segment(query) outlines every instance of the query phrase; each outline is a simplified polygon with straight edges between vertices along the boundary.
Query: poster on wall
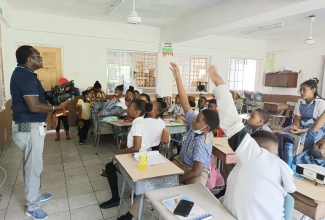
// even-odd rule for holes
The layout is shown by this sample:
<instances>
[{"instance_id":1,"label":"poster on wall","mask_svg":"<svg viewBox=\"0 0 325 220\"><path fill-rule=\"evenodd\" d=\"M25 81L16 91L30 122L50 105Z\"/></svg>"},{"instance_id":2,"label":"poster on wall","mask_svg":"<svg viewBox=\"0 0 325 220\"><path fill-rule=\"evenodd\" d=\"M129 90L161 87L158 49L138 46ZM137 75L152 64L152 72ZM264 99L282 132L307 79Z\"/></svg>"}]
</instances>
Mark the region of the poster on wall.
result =
<instances>
[{"instance_id":1,"label":"poster on wall","mask_svg":"<svg viewBox=\"0 0 325 220\"><path fill-rule=\"evenodd\" d=\"M173 56L174 54L173 55L173 50L172 43L163 43L162 48L162 53L164 57L167 56Z\"/></svg>"},{"instance_id":2,"label":"poster on wall","mask_svg":"<svg viewBox=\"0 0 325 220\"><path fill-rule=\"evenodd\" d=\"M275 54L267 54L266 56L265 67L265 71L266 73L273 72L274 72L275 62Z\"/></svg>"}]
</instances>

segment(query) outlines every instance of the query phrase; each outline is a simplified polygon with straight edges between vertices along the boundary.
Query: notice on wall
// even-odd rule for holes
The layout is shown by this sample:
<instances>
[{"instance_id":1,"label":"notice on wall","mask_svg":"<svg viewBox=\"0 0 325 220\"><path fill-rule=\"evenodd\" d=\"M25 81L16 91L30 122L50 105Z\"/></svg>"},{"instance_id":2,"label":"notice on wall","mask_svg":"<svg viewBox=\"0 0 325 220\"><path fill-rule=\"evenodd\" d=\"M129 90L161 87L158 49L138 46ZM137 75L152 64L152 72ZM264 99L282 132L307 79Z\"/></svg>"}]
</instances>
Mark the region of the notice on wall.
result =
<instances>
[{"instance_id":1,"label":"notice on wall","mask_svg":"<svg viewBox=\"0 0 325 220\"><path fill-rule=\"evenodd\" d=\"M265 67L265 71L266 73L270 72L274 72L275 66L275 54L267 54L266 56Z\"/></svg>"},{"instance_id":2,"label":"notice on wall","mask_svg":"<svg viewBox=\"0 0 325 220\"><path fill-rule=\"evenodd\" d=\"M162 53L164 57L167 56L173 56L174 54L173 55L173 50L172 43L163 43Z\"/></svg>"}]
</instances>

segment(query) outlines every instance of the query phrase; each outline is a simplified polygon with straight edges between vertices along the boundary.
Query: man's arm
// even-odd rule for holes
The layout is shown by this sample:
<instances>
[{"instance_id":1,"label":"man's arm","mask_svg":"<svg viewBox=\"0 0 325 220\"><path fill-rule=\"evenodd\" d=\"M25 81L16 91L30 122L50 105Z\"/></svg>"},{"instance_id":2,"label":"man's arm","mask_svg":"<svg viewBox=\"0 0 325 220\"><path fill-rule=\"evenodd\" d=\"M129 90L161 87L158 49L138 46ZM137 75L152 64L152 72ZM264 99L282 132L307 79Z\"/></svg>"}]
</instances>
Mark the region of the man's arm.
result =
<instances>
[{"instance_id":1,"label":"man's arm","mask_svg":"<svg viewBox=\"0 0 325 220\"><path fill-rule=\"evenodd\" d=\"M319 130L322 126L323 128L323 126L325 122L325 111L323 111L323 112L316 121L311 127L311 128L314 132L318 132L316 131Z\"/></svg>"},{"instance_id":2,"label":"man's arm","mask_svg":"<svg viewBox=\"0 0 325 220\"><path fill-rule=\"evenodd\" d=\"M178 91L178 92L180 103L183 109L185 114L190 110L191 110L185 90L182 83L178 66L176 63L171 62L170 64L170 68L172 72L175 79Z\"/></svg>"},{"instance_id":3,"label":"man's arm","mask_svg":"<svg viewBox=\"0 0 325 220\"><path fill-rule=\"evenodd\" d=\"M142 136L133 136L133 145L132 147L121 150L120 151L116 153L116 155L123 154L138 152L140 149L141 148Z\"/></svg>"},{"instance_id":4,"label":"man's arm","mask_svg":"<svg viewBox=\"0 0 325 220\"><path fill-rule=\"evenodd\" d=\"M49 105L39 102L39 97L37 96L24 96L24 99L27 105L30 112L37 113L45 113L63 109L63 108L67 106L67 105L71 100L72 99L68 99L60 104L59 106L55 106Z\"/></svg>"}]
</instances>

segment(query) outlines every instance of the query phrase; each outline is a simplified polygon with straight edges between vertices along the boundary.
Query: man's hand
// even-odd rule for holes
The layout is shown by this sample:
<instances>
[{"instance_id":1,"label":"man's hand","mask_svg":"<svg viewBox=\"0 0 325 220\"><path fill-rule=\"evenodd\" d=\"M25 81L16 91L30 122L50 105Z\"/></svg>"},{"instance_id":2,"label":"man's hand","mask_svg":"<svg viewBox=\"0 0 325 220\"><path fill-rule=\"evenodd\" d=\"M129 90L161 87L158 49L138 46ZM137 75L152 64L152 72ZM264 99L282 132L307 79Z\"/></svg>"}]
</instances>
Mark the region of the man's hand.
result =
<instances>
[{"instance_id":1,"label":"man's hand","mask_svg":"<svg viewBox=\"0 0 325 220\"><path fill-rule=\"evenodd\" d=\"M177 64L173 62L170 62L170 68L172 72L175 79L175 80L180 79L180 75L179 68Z\"/></svg>"},{"instance_id":2,"label":"man's hand","mask_svg":"<svg viewBox=\"0 0 325 220\"><path fill-rule=\"evenodd\" d=\"M303 133L303 130L298 128L299 127L293 126L290 128L290 133L297 134Z\"/></svg>"},{"instance_id":3,"label":"man's hand","mask_svg":"<svg viewBox=\"0 0 325 220\"><path fill-rule=\"evenodd\" d=\"M212 64L208 69L209 75L212 82L217 86L222 85L220 84L225 84L224 80L219 76L214 66Z\"/></svg>"},{"instance_id":4,"label":"man's hand","mask_svg":"<svg viewBox=\"0 0 325 220\"><path fill-rule=\"evenodd\" d=\"M79 120L78 125L79 128L82 128L84 126L84 122L81 120Z\"/></svg>"}]
</instances>

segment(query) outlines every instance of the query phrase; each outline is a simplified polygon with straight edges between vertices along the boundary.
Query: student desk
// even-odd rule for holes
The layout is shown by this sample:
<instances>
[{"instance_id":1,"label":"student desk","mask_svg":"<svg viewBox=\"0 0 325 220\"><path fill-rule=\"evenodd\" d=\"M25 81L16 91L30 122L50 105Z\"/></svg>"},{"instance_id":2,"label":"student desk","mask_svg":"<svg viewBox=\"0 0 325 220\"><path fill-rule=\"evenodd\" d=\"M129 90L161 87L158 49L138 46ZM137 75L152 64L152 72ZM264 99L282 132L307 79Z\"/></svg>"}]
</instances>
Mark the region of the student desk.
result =
<instances>
[{"instance_id":1,"label":"student desk","mask_svg":"<svg viewBox=\"0 0 325 220\"><path fill-rule=\"evenodd\" d=\"M181 195L185 195L192 201L207 212L212 215L212 219L219 220L233 220L235 219L231 214L207 188L201 184L193 184L178 186L171 188L166 188L157 190L149 191L145 193L146 196L150 201L163 218L167 220L177 220L178 218L163 205L162 200L174 197Z\"/></svg>"},{"instance_id":2,"label":"student desk","mask_svg":"<svg viewBox=\"0 0 325 220\"><path fill-rule=\"evenodd\" d=\"M144 194L146 191L177 186L179 185L179 175L185 172L179 168L166 158L161 155L161 157L167 162L165 163L152 166L148 166L146 170L139 170L137 166L137 162L134 158L134 154L123 154L121 155L116 155L115 157L119 164L119 169L123 177L124 177L122 187L120 203L119 207L118 216L119 218L121 208L122 200L124 196L125 186L126 181L136 195L141 195L139 208L138 215L138 219L140 220L141 216L143 201Z\"/></svg>"},{"instance_id":3,"label":"student desk","mask_svg":"<svg viewBox=\"0 0 325 220\"><path fill-rule=\"evenodd\" d=\"M280 112L281 116L283 112L288 109L288 105L284 103L268 102L264 102L263 110L268 111L276 112Z\"/></svg>"},{"instance_id":4,"label":"student desk","mask_svg":"<svg viewBox=\"0 0 325 220\"><path fill-rule=\"evenodd\" d=\"M170 119L164 119L165 125L168 130L169 130L170 134L184 133L187 132L187 124L185 123L177 123Z\"/></svg>"},{"instance_id":5,"label":"student desk","mask_svg":"<svg viewBox=\"0 0 325 220\"><path fill-rule=\"evenodd\" d=\"M299 179L295 178L295 184L297 189L296 192L292 193L292 195L295 199L295 203L294 208L304 214L314 219L320 219L325 217L325 186L318 183L316 187L314 182L306 178L304 179Z\"/></svg>"}]
</instances>

